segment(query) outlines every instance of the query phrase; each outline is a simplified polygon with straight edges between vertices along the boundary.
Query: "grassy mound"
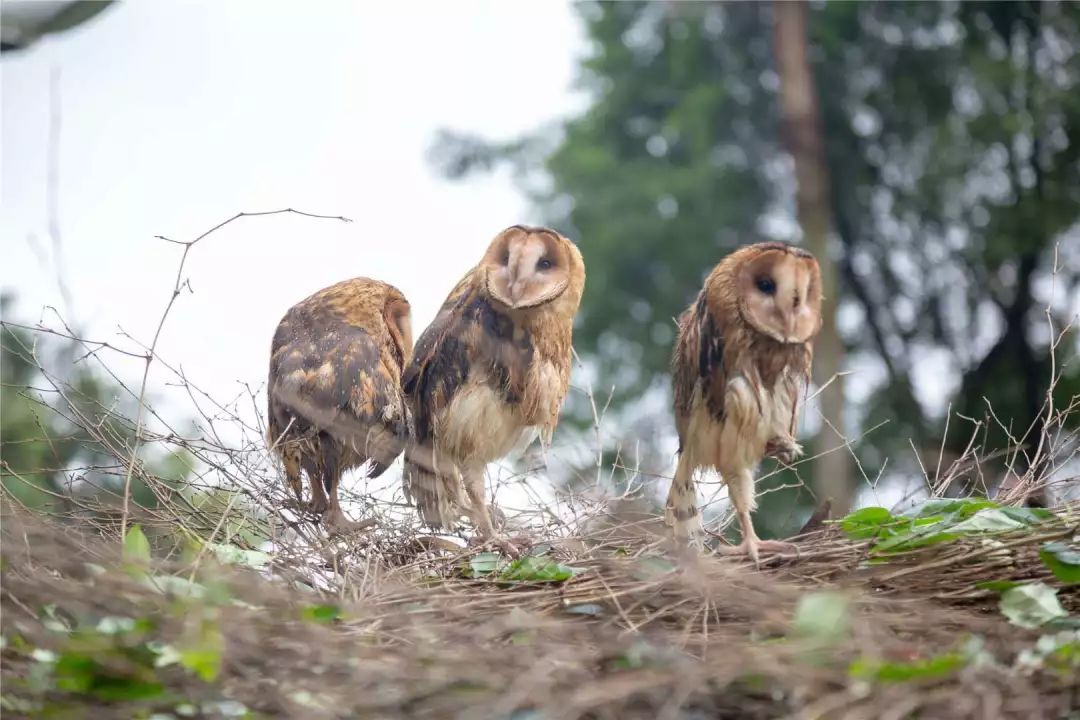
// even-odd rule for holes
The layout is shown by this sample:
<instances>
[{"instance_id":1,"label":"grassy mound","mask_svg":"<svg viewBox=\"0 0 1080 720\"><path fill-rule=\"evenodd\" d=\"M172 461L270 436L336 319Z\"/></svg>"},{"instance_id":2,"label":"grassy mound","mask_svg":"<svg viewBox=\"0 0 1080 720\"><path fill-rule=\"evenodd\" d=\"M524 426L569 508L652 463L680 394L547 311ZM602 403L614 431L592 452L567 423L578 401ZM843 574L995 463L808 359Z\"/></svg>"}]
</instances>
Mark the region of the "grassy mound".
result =
<instances>
[{"instance_id":1,"label":"grassy mound","mask_svg":"<svg viewBox=\"0 0 1080 720\"><path fill-rule=\"evenodd\" d=\"M265 555L229 546L193 545L171 558L151 558L148 543L137 529L122 544L7 508L3 522L3 717L109 717L500 718L905 718L1066 717L1080 705L1080 585L1070 585L1077 571L1077 508L1036 515L968 502L935 505L903 518L869 508L798 540L798 556L777 558L760 570L716 556L673 560L647 528L608 530L538 545L517 562L412 536L374 545L324 545L307 553Z\"/></svg>"}]
</instances>

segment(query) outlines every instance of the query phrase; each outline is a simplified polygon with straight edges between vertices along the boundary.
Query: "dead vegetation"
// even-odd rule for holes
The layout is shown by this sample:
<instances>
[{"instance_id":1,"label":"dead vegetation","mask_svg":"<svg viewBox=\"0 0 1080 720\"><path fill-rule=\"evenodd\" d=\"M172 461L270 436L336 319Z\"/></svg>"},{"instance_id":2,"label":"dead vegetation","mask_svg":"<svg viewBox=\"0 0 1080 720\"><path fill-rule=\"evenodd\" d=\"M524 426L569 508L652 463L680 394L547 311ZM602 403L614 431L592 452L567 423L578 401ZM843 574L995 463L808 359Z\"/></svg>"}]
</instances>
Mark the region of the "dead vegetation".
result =
<instances>
[{"instance_id":1,"label":"dead vegetation","mask_svg":"<svg viewBox=\"0 0 1080 720\"><path fill-rule=\"evenodd\" d=\"M906 553L899 563L866 564L868 545L843 539L834 528L800 539L801 559L783 560L762 571L713 557L675 563L643 531L636 538L592 536L535 547L530 573L511 581L488 554L416 553L415 538L394 554L362 547L339 551L331 568L293 567L271 561L256 570L189 551L185 558L151 564L131 546L123 559L118 546L10 509L3 519L4 716L78 716L92 709L95 717L424 717L438 718L957 717L1064 717L1079 701L1080 646L1073 622L1057 630L1017 628L998 611L998 592L975 588L976 580L1056 582L1037 552L1050 538L1077 540L1077 510L1069 509L1031 530L995 536L989 553L985 537L960 540L935 551ZM1080 611L1080 593L1065 591L1058 594L1065 610ZM543 582L546 567L566 570L570 579ZM312 572L324 578L325 589L311 588Z\"/></svg>"}]
</instances>

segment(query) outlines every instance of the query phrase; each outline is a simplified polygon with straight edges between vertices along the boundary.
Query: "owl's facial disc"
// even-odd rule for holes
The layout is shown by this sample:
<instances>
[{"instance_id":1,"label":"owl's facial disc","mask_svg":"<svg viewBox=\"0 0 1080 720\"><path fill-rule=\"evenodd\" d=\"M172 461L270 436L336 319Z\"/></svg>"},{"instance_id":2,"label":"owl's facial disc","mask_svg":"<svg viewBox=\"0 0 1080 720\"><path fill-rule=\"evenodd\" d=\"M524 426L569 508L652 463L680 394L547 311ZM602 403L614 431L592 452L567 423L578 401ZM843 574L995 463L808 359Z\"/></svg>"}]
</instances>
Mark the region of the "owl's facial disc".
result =
<instances>
[{"instance_id":1,"label":"owl's facial disc","mask_svg":"<svg viewBox=\"0 0 1080 720\"><path fill-rule=\"evenodd\" d=\"M819 267L812 257L796 255L780 250L770 250L747 261L740 270L738 276L740 307L745 319L757 330L782 343L804 343L819 331L821 296Z\"/></svg>"},{"instance_id":2,"label":"owl's facial disc","mask_svg":"<svg viewBox=\"0 0 1080 720\"><path fill-rule=\"evenodd\" d=\"M555 299L565 291L569 278L568 258L559 238L546 231L529 233L519 228L512 228L498 237L490 248L483 263L487 290L493 298L512 309L533 308Z\"/></svg>"}]
</instances>

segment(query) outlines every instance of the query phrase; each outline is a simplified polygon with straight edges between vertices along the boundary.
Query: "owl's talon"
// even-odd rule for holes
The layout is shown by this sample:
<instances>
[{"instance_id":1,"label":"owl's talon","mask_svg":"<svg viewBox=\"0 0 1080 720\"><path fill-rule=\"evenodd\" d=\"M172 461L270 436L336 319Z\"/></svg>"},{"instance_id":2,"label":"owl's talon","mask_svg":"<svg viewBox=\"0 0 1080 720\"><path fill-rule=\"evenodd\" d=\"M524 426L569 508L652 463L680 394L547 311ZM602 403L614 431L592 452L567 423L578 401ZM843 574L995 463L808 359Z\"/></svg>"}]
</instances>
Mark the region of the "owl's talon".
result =
<instances>
[{"instance_id":1,"label":"owl's talon","mask_svg":"<svg viewBox=\"0 0 1080 720\"><path fill-rule=\"evenodd\" d=\"M761 540L755 537L751 537L742 541L739 545L729 546L720 546L714 551L719 555L747 557L753 561L756 567L760 567L760 556L762 552L770 554L797 553L799 549L792 543L770 540Z\"/></svg>"},{"instance_id":2,"label":"owl's talon","mask_svg":"<svg viewBox=\"0 0 1080 720\"><path fill-rule=\"evenodd\" d=\"M768 441L765 448L765 456L773 458L786 465L789 465L803 455L803 448L791 438L775 437Z\"/></svg>"},{"instance_id":3,"label":"owl's talon","mask_svg":"<svg viewBox=\"0 0 1080 720\"><path fill-rule=\"evenodd\" d=\"M319 518L321 518L328 512L329 504L326 497L315 497L305 505L304 510L305 511Z\"/></svg>"},{"instance_id":4,"label":"owl's talon","mask_svg":"<svg viewBox=\"0 0 1080 720\"><path fill-rule=\"evenodd\" d=\"M522 552L518 547L508 539L498 536L488 537L490 538L479 537L475 537L468 542L470 546L479 548L483 550L497 552L515 559L521 556Z\"/></svg>"},{"instance_id":5,"label":"owl's talon","mask_svg":"<svg viewBox=\"0 0 1080 720\"><path fill-rule=\"evenodd\" d=\"M377 520L370 518L360 521L350 521L339 508L334 511L329 511L322 517L322 525L330 536L341 536L370 529L377 524Z\"/></svg>"}]
</instances>

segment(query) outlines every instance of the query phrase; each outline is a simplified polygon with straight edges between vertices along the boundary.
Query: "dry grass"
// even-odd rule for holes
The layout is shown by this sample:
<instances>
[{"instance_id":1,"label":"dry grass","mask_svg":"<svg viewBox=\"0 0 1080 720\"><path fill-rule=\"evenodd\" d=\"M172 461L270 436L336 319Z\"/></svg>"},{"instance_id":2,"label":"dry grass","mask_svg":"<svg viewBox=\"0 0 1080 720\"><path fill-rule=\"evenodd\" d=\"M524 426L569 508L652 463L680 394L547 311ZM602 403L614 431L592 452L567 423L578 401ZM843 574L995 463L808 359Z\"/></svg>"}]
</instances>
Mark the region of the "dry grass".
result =
<instances>
[{"instance_id":1,"label":"dry grass","mask_svg":"<svg viewBox=\"0 0 1080 720\"><path fill-rule=\"evenodd\" d=\"M339 547L328 569L280 564L263 573L188 561L161 564L157 571L197 577L208 587L224 584L219 599L181 600L151 589L121 569L116 542L104 543L70 528L8 510L3 525L4 696L24 699L23 711L124 718L174 710L179 702L189 703L205 718L227 714L235 700L255 717L460 718L742 718L1063 717L1080 702L1075 676L1046 668L1029 673L1015 662L1022 651L1032 648L1039 633L1013 627L998 613L991 593L972 589L973 579L1051 579L1035 552L1046 538L1076 537L1076 509L1044 525L1039 533L1004 537L991 553L977 540L904 556L899 562L866 567L865 548L825 530L799 540L800 556L758 571L727 559L708 557L674 563L663 554L646 529L560 541L550 552L584 571L564 583L501 583L464 577L467 555L420 551L415 536L398 548ZM181 647L211 630L222 638L220 673L209 682L176 665L155 673L175 698L105 703L91 691L30 690L31 647L70 652L73 635L48 629L41 608L73 625L92 626L103 617L148 618L153 629L106 638L110 648L94 647L105 675L126 678L142 672L114 647L138 647L149 638ZM944 676L891 684L851 676L853 661L908 663L962 649L973 636L982 644L978 657ZM825 587L847 599L848 630L822 637L808 636L793 619L800 600ZM341 617L328 625L304 618L304 608L328 603L341 608ZM316 573L326 578L327 591L299 590L294 580ZM1080 610L1080 594L1061 592L1063 603ZM99 574L88 570L87 562L111 569Z\"/></svg>"}]
</instances>

